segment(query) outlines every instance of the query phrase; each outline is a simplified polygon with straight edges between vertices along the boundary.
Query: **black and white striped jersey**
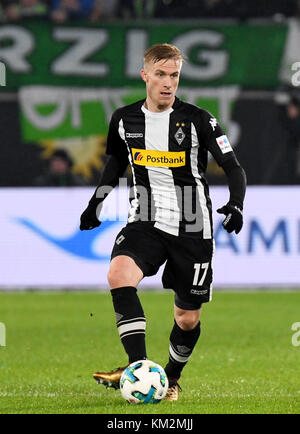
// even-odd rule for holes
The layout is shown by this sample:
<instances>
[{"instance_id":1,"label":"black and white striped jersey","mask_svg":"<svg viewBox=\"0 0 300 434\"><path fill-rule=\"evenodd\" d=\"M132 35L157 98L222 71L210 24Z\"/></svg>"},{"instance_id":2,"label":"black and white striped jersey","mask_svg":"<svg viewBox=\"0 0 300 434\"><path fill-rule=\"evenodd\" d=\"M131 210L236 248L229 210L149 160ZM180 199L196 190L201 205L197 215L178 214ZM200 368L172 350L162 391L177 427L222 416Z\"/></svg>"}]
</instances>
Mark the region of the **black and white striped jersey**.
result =
<instances>
[{"instance_id":1,"label":"black and white striped jersey","mask_svg":"<svg viewBox=\"0 0 300 434\"><path fill-rule=\"evenodd\" d=\"M166 111L157 113L146 109L143 100L116 110L111 119L107 141L107 155L113 155L119 159L128 159L132 168L133 180L132 194L130 199L131 203L128 222L149 221L157 228L175 236L195 236L207 239L212 239L212 216L208 185L204 176L207 166L208 150L220 166L231 160L238 164L229 142L214 116L205 110L184 102L176 98L172 107Z\"/></svg>"}]
</instances>

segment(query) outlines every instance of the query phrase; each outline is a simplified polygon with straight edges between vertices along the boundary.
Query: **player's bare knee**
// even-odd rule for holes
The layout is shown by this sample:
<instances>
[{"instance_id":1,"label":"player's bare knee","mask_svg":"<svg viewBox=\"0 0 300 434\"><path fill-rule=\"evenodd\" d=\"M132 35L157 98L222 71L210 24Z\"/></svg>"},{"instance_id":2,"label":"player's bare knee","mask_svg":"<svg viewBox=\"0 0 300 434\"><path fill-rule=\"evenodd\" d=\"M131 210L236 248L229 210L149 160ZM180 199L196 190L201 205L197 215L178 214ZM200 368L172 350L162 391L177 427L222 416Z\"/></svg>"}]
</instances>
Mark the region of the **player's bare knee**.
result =
<instances>
[{"instance_id":1,"label":"player's bare knee","mask_svg":"<svg viewBox=\"0 0 300 434\"><path fill-rule=\"evenodd\" d=\"M114 268L109 270L107 277L111 289L113 289L124 286L126 285L129 279L128 273L124 270L119 270Z\"/></svg>"},{"instance_id":2,"label":"player's bare knee","mask_svg":"<svg viewBox=\"0 0 300 434\"><path fill-rule=\"evenodd\" d=\"M176 322L181 329L184 330L190 330L194 329L197 325L199 321L199 312L198 310L196 311L182 311L176 315Z\"/></svg>"},{"instance_id":3,"label":"player's bare knee","mask_svg":"<svg viewBox=\"0 0 300 434\"><path fill-rule=\"evenodd\" d=\"M113 289L125 286L131 286L136 287L140 281L143 277L143 273L137 266L133 260L124 256L119 256L121 257L114 258L111 263L110 269L107 276L108 281L111 289Z\"/></svg>"}]
</instances>

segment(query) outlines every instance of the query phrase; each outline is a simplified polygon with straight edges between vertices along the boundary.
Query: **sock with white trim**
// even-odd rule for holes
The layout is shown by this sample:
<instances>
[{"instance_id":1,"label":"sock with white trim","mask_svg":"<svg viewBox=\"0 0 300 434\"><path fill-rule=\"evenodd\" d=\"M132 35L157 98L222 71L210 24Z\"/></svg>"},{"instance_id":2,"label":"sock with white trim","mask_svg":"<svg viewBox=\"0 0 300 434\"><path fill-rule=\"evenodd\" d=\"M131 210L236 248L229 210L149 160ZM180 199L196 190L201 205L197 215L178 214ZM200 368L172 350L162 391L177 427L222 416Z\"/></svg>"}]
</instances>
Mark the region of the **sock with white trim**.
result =
<instances>
[{"instance_id":1,"label":"sock with white trim","mask_svg":"<svg viewBox=\"0 0 300 434\"><path fill-rule=\"evenodd\" d=\"M174 326L171 333L170 338L169 357L169 361L165 368L165 371L169 379L174 379L178 380L184 367L190 358L194 348L200 336L201 331L200 324L200 320L194 329L186 331L181 329L174 320Z\"/></svg>"},{"instance_id":2,"label":"sock with white trim","mask_svg":"<svg viewBox=\"0 0 300 434\"><path fill-rule=\"evenodd\" d=\"M129 364L138 360L147 359L146 350L145 339L146 319L137 293L137 289L133 287L122 287L111 290L116 319L117 326L120 337L125 350L129 358Z\"/></svg>"}]
</instances>

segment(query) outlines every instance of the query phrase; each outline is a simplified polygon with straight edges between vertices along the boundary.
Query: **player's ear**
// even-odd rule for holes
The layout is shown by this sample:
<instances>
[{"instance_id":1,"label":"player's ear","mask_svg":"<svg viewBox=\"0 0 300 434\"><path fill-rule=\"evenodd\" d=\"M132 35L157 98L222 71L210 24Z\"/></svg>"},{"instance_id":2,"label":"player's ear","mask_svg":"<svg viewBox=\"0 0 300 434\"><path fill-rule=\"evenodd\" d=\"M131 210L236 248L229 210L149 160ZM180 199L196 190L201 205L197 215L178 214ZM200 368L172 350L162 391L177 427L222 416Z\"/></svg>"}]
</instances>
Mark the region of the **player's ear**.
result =
<instances>
[{"instance_id":1,"label":"player's ear","mask_svg":"<svg viewBox=\"0 0 300 434\"><path fill-rule=\"evenodd\" d=\"M147 73L145 69L142 69L141 72L141 76L144 82L146 83L147 81Z\"/></svg>"}]
</instances>

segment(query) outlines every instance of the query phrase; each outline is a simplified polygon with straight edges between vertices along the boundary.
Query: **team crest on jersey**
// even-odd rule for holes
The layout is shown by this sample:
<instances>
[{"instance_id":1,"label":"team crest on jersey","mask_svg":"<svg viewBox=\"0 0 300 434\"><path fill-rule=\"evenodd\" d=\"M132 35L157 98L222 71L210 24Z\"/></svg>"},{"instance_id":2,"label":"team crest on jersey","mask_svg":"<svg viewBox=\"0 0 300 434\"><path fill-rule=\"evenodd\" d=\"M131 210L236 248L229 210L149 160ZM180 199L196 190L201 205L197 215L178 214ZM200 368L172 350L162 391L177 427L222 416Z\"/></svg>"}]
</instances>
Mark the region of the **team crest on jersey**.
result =
<instances>
[{"instance_id":1,"label":"team crest on jersey","mask_svg":"<svg viewBox=\"0 0 300 434\"><path fill-rule=\"evenodd\" d=\"M178 144L181 145L184 140L185 136L185 135L181 127L184 127L185 125L185 123L183 122L178 122L177 121L176 126L179 127L179 128L175 134L175 136L174 136Z\"/></svg>"}]
</instances>

